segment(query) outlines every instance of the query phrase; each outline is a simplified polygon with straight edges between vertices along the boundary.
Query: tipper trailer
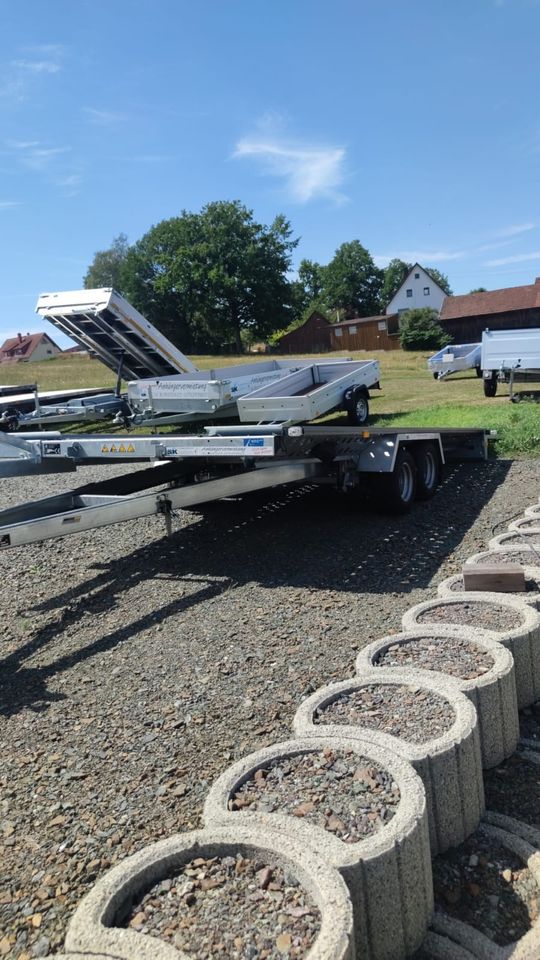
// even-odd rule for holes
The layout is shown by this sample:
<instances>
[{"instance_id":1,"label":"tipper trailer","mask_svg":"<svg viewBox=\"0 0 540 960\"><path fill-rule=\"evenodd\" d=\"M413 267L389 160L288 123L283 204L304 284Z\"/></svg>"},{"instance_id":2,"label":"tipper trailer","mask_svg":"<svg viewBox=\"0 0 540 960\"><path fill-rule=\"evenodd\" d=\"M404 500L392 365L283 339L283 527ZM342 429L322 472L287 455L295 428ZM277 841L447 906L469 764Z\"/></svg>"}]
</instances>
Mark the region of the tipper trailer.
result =
<instances>
[{"instance_id":1,"label":"tipper trailer","mask_svg":"<svg viewBox=\"0 0 540 960\"><path fill-rule=\"evenodd\" d=\"M540 329L526 328L527 329L487 330L482 333L481 362L485 397L495 397L497 390L498 382L509 383L509 396L512 401L518 401L521 395L514 391L514 382L533 382L540 381Z\"/></svg>"},{"instance_id":2,"label":"tipper trailer","mask_svg":"<svg viewBox=\"0 0 540 960\"><path fill-rule=\"evenodd\" d=\"M339 491L352 497L367 483L383 506L397 512L405 512L416 499L427 499L435 494L445 460L486 458L489 432L481 430L453 429L378 429L372 431L351 426L277 425L252 427L207 427L201 435L154 435L144 436L66 435L51 432L21 436L0 433L0 476L23 476L29 474L71 471L87 464L154 463L150 467L0 512L0 547L18 546L142 517L163 516L167 534L171 534L174 512L229 497L281 486L314 482L334 485Z\"/></svg>"}]
</instances>

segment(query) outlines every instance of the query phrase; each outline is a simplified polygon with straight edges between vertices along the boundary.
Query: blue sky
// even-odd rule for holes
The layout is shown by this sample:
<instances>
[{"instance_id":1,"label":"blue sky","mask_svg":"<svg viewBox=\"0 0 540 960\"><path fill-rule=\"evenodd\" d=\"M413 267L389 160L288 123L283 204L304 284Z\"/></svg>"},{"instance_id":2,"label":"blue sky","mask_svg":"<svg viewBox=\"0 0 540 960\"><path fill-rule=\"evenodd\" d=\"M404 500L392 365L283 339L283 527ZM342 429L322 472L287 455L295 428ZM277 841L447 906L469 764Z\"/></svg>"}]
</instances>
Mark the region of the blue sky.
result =
<instances>
[{"instance_id":1,"label":"blue sky","mask_svg":"<svg viewBox=\"0 0 540 960\"><path fill-rule=\"evenodd\" d=\"M79 288L92 255L123 231L133 243L158 221L218 199L241 199L264 224L283 211L301 240L296 255L327 263L340 243L359 238L381 265L395 255L445 271L456 294L483 284L489 289L532 282L540 272L540 131L538 47L540 32L540 0L191 0L0 0L0 337L43 328L33 311L39 292Z\"/></svg>"}]
</instances>

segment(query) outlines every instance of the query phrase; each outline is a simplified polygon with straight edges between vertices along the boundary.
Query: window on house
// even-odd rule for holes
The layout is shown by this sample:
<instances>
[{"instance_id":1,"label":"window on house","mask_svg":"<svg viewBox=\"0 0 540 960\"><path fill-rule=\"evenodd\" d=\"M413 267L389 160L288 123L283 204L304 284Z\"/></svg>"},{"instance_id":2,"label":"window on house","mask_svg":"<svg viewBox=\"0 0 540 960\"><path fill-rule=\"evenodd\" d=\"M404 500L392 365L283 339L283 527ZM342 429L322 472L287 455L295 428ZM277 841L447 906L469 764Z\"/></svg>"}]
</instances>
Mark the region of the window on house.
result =
<instances>
[{"instance_id":1,"label":"window on house","mask_svg":"<svg viewBox=\"0 0 540 960\"><path fill-rule=\"evenodd\" d=\"M342 332L341 328L339 328L334 330L334 333L336 337L340 337L342 336Z\"/></svg>"},{"instance_id":2,"label":"window on house","mask_svg":"<svg viewBox=\"0 0 540 960\"><path fill-rule=\"evenodd\" d=\"M420 274L419 273L415 273L414 276L415 279L419 279L420 278Z\"/></svg>"},{"instance_id":3,"label":"window on house","mask_svg":"<svg viewBox=\"0 0 540 960\"><path fill-rule=\"evenodd\" d=\"M429 296L430 292L430 288L429 286L425 286L423 292L424 292L424 296Z\"/></svg>"},{"instance_id":4,"label":"window on house","mask_svg":"<svg viewBox=\"0 0 540 960\"><path fill-rule=\"evenodd\" d=\"M52 350L47 348L46 353L52 355Z\"/></svg>"},{"instance_id":5,"label":"window on house","mask_svg":"<svg viewBox=\"0 0 540 960\"><path fill-rule=\"evenodd\" d=\"M357 327L354 325L353 325L349 327L349 332L352 336L353 335L357 333Z\"/></svg>"},{"instance_id":6,"label":"window on house","mask_svg":"<svg viewBox=\"0 0 540 960\"><path fill-rule=\"evenodd\" d=\"M385 331L386 329L386 321L379 321L377 325L379 331Z\"/></svg>"},{"instance_id":7,"label":"window on house","mask_svg":"<svg viewBox=\"0 0 540 960\"><path fill-rule=\"evenodd\" d=\"M408 288L406 291L406 295L408 298L412 298L413 294L413 292L412 288Z\"/></svg>"}]
</instances>

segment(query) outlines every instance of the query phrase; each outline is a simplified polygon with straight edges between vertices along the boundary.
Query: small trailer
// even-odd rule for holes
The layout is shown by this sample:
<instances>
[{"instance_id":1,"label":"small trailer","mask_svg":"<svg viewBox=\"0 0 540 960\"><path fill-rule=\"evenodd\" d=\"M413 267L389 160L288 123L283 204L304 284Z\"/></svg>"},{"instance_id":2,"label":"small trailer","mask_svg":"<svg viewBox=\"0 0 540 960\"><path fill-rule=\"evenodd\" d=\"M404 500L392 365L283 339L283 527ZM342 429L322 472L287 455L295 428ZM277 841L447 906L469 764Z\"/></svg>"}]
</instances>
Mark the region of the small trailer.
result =
<instances>
[{"instance_id":1,"label":"small trailer","mask_svg":"<svg viewBox=\"0 0 540 960\"><path fill-rule=\"evenodd\" d=\"M442 380L454 373L460 372L470 369L475 369L477 376L481 377L481 343L470 343L469 344L449 345L443 348L427 360L427 365L429 370L433 375L435 379Z\"/></svg>"},{"instance_id":2,"label":"small trailer","mask_svg":"<svg viewBox=\"0 0 540 960\"><path fill-rule=\"evenodd\" d=\"M540 382L540 329L485 330L482 336L481 353L481 363L485 397L495 397L499 382L509 383L509 396L511 401L516 402L521 399L521 394L514 391L514 382Z\"/></svg>"},{"instance_id":3,"label":"small trailer","mask_svg":"<svg viewBox=\"0 0 540 960\"><path fill-rule=\"evenodd\" d=\"M378 361L350 361L336 361L311 362L310 365L296 371L239 399L237 404L239 417L242 422L305 422L316 419L333 410L342 409L346 411L349 423L361 425L367 421L369 413L369 388L379 388L380 370Z\"/></svg>"},{"instance_id":4,"label":"small trailer","mask_svg":"<svg viewBox=\"0 0 540 960\"><path fill-rule=\"evenodd\" d=\"M23 436L0 433L0 477L72 471L87 464L152 463L150 467L0 512L0 548L19 546L137 518L153 516L164 517L166 533L170 535L175 511L250 492L303 483L331 484L352 499L367 485L385 508L400 513L410 508L415 499L428 499L436 493L445 460L486 458L489 434L482 430L452 429L380 429L371 431L357 427L306 426L277 424L247 428L239 426L207 427L201 435L98 436L70 435L52 432Z\"/></svg>"}]
</instances>

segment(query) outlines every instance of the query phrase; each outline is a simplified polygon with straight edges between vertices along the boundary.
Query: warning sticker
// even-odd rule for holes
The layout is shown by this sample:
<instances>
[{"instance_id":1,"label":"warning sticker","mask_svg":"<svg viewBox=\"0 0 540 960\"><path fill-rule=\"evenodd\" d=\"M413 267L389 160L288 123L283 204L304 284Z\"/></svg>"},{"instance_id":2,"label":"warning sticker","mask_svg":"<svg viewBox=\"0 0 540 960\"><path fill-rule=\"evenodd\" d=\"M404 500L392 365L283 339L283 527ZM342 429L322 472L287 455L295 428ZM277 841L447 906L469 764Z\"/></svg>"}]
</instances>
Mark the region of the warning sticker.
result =
<instances>
[{"instance_id":1,"label":"warning sticker","mask_svg":"<svg viewBox=\"0 0 540 960\"><path fill-rule=\"evenodd\" d=\"M119 447L119 448L118 452L123 453L127 452L126 451L126 449L124 445L122 443Z\"/></svg>"},{"instance_id":2,"label":"warning sticker","mask_svg":"<svg viewBox=\"0 0 540 960\"><path fill-rule=\"evenodd\" d=\"M110 448L110 453L116 453L117 451L117 449L115 445L113 443Z\"/></svg>"},{"instance_id":3,"label":"warning sticker","mask_svg":"<svg viewBox=\"0 0 540 960\"><path fill-rule=\"evenodd\" d=\"M110 453L109 452L109 447L105 445L103 445L101 449L101 453L104 454Z\"/></svg>"},{"instance_id":4,"label":"warning sticker","mask_svg":"<svg viewBox=\"0 0 540 960\"><path fill-rule=\"evenodd\" d=\"M130 453L134 453L135 451L135 449L133 445L131 444L129 444L127 448L127 452Z\"/></svg>"}]
</instances>

